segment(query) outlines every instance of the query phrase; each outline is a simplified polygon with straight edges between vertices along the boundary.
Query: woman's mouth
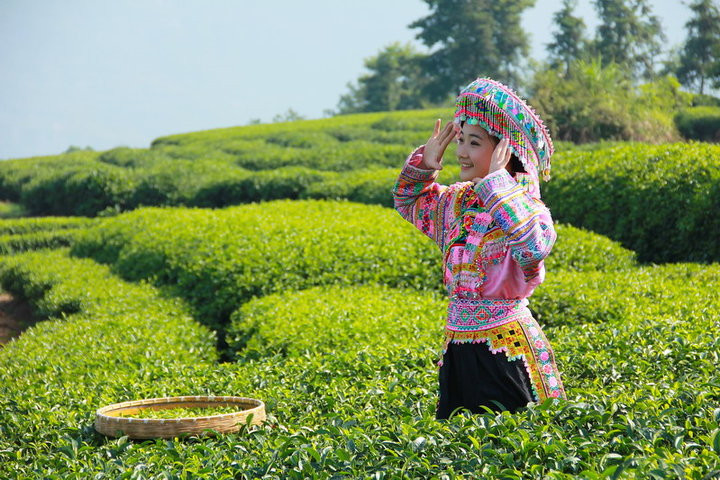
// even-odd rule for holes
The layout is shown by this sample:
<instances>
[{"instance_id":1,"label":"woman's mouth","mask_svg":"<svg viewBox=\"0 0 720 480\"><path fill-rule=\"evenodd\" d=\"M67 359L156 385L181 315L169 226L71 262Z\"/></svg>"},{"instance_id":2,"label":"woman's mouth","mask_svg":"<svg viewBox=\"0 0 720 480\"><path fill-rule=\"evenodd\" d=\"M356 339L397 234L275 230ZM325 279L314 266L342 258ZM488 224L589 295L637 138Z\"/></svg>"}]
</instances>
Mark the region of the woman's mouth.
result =
<instances>
[{"instance_id":1,"label":"woman's mouth","mask_svg":"<svg viewBox=\"0 0 720 480\"><path fill-rule=\"evenodd\" d=\"M469 162L460 161L459 164L460 162L461 169L468 169L473 167L474 166L473 163Z\"/></svg>"}]
</instances>

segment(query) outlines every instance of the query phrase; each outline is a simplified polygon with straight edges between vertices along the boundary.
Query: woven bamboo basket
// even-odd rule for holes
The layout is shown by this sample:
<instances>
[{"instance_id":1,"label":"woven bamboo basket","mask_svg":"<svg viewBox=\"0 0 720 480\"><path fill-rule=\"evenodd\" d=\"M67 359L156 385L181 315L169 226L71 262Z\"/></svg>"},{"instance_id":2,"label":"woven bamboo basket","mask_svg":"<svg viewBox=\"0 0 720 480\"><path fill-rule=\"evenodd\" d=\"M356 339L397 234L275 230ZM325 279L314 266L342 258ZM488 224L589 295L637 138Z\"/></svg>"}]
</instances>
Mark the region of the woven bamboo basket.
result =
<instances>
[{"instance_id":1,"label":"woven bamboo basket","mask_svg":"<svg viewBox=\"0 0 720 480\"><path fill-rule=\"evenodd\" d=\"M98 409L96 413L95 428L99 433L112 437L126 436L136 439L171 438L184 434L202 434L213 435L213 432L205 430L212 429L219 433L232 433L238 431L246 422L248 417L252 414L251 425L258 425L266 420L265 407L262 401L250 398L230 396L183 396L181 397L166 397L124 402L110 405ZM120 417L119 414L134 414L144 409L204 408L202 407L236 407L238 412L200 417L186 417L167 419Z\"/></svg>"}]
</instances>

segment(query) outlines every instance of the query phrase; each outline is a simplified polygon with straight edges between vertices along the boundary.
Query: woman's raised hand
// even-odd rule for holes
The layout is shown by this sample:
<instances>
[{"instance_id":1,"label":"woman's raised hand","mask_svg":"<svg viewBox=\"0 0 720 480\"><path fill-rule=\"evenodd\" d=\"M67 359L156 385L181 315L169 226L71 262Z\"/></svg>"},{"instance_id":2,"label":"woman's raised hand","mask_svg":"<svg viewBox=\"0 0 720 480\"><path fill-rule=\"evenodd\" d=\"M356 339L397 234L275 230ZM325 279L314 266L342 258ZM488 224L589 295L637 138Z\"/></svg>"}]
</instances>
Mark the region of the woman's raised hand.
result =
<instances>
[{"instance_id":1,"label":"woman's raised hand","mask_svg":"<svg viewBox=\"0 0 720 480\"><path fill-rule=\"evenodd\" d=\"M433 134L426 143L423 154L423 159L422 164L418 167L425 169L442 170L442 165L443 155L448 145L455 137L455 131L453 122L448 122L441 131L442 120L438 119L435 124Z\"/></svg>"},{"instance_id":2,"label":"woman's raised hand","mask_svg":"<svg viewBox=\"0 0 720 480\"><path fill-rule=\"evenodd\" d=\"M509 147L509 140L506 138L502 138L495 147L491 159L488 174L505 168L510 160L512 153L511 149Z\"/></svg>"}]
</instances>

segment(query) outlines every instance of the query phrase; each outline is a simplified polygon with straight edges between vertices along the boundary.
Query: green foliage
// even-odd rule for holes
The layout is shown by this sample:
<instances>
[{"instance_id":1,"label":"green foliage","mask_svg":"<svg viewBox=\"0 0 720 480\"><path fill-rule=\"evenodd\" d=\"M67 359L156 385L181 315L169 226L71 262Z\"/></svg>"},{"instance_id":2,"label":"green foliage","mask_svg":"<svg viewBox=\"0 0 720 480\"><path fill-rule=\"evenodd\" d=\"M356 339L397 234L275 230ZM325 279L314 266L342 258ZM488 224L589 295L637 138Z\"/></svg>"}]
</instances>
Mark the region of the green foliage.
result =
<instances>
[{"instance_id":1,"label":"green foliage","mask_svg":"<svg viewBox=\"0 0 720 480\"><path fill-rule=\"evenodd\" d=\"M429 136L435 118L448 115L447 111L423 111L341 116L331 119L239 127L165 137L156 140L150 149L119 147L103 152L74 152L56 156L5 161L0 164L0 198L22 203L22 207L36 215L66 214L95 215L153 205L219 206L278 198L296 198L313 183L333 176L331 172L345 172L361 169L395 167L402 162L411 147L424 143Z\"/></svg>"},{"instance_id":2,"label":"green foliage","mask_svg":"<svg viewBox=\"0 0 720 480\"><path fill-rule=\"evenodd\" d=\"M94 219L79 217L31 217L25 218L0 220L0 235L14 235L38 232L53 231L88 227L94 223Z\"/></svg>"},{"instance_id":3,"label":"green foliage","mask_svg":"<svg viewBox=\"0 0 720 480\"><path fill-rule=\"evenodd\" d=\"M703 141L716 142L720 142L720 107L716 106L698 106L685 109L679 112L675 116L675 121L678 129L685 138Z\"/></svg>"},{"instance_id":4,"label":"green foliage","mask_svg":"<svg viewBox=\"0 0 720 480\"><path fill-rule=\"evenodd\" d=\"M36 157L24 159L7 160L0 162L0 198L16 202L20 201L24 185L41 175L45 175L52 171L87 167L96 164L98 152L76 151L59 155Z\"/></svg>"},{"instance_id":5,"label":"green foliage","mask_svg":"<svg viewBox=\"0 0 720 480\"><path fill-rule=\"evenodd\" d=\"M691 106L709 106L720 107L720 98L711 95L703 94L695 94L692 98L692 102Z\"/></svg>"},{"instance_id":6,"label":"green foliage","mask_svg":"<svg viewBox=\"0 0 720 480\"><path fill-rule=\"evenodd\" d=\"M637 266L635 252L625 249L616 242L601 235L568 225L555 223L555 228L557 235L557 239L550 254L545 261L547 271L552 272L559 270L583 272L592 271L599 271L604 272L625 270Z\"/></svg>"},{"instance_id":7,"label":"green foliage","mask_svg":"<svg viewBox=\"0 0 720 480\"><path fill-rule=\"evenodd\" d=\"M238 305L253 297L288 289L300 289L316 285L378 283L394 286L439 290L439 261L430 240L414 232L412 226L390 209L344 202L292 201L286 200L218 210L149 208L106 219L75 241L72 254L91 257L101 262L114 264L114 270L128 280L149 279L160 284L170 284L197 309L199 319L215 328L221 328ZM403 248L399 253L394 243L387 239L404 238ZM438 275L421 275L434 271Z\"/></svg>"},{"instance_id":8,"label":"green foliage","mask_svg":"<svg viewBox=\"0 0 720 480\"><path fill-rule=\"evenodd\" d=\"M620 242L626 247L637 252L640 261L666 262L679 261L717 261L720 257L720 246L716 240L720 234L720 219L708 212L720 211L720 171L717 167L720 155L720 147L702 143L678 144L656 145L621 145L604 150L567 152L556 164L552 180L544 185L544 198L556 219L600 233Z\"/></svg>"},{"instance_id":9,"label":"green foliage","mask_svg":"<svg viewBox=\"0 0 720 480\"><path fill-rule=\"evenodd\" d=\"M94 411L101 406L150 394L153 383L175 364L215 362L214 335L194 322L183 302L177 299L168 299L151 286L127 284L111 275L107 267L98 265L90 260L68 258L65 251L38 251L0 258L0 281L4 289L29 299L39 315L48 317L0 349L0 408L3 412L0 428L0 450L4 451L0 471L1 478L58 478L58 470L64 470L60 477L84 477L75 461L101 445L100 437L93 430ZM84 444L78 451L77 441Z\"/></svg>"},{"instance_id":10,"label":"green foliage","mask_svg":"<svg viewBox=\"0 0 720 480\"><path fill-rule=\"evenodd\" d=\"M673 112L690 104L692 95L680 92L678 81L671 77L661 78L652 83L634 87L621 67L613 63L603 67L598 60L588 61L581 60L571 63L568 72L563 69L549 69L538 71L533 81L533 98L531 102L539 112L554 138L580 143L596 141L603 139L642 141L657 143L680 140L672 118Z\"/></svg>"},{"instance_id":11,"label":"green foliage","mask_svg":"<svg viewBox=\"0 0 720 480\"><path fill-rule=\"evenodd\" d=\"M717 284L720 279L720 268L716 265L710 266L694 264L668 264L659 266L655 265L612 271L603 270L575 272L561 269L549 270L545 282L536 289L531 301L531 308L539 322L544 322L554 326L596 323L621 322L625 319L641 316L645 318L660 318L673 311L675 316L686 315L695 310L712 319L720 315L720 293L708 290L708 286Z\"/></svg>"},{"instance_id":12,"label":"green foliage","mask_svg":"<svg viewBox=\"0 0 720 480\"><path fill-rule=\"evenodd\" d=\"M0 219L5 219L23 217L27 215L27 211L25 209L21 204L10 202L4 201L0 201Z\"/></svg>"},{"instance_id":13,"label":"green foliage","mask_svg":"<svg viewBox=\"0 0 720 480\"><path fill-rule=\"evenodd\" d=\"M686 23L687 35L680 56L677 74L682 83L689 87L697 87L699 93L704 94L706 83L715 87L720 86L720 10L714 0L694 0L689 6L694 16Z\"/></svg>"},{"instance_id":14,"label":"green foliage","mask_svg":"<svg viewBox=\"0 0 720 480\"><path fill-rule=\"evenodd\" d=\"M456 86L469 83L479 75L488 76L511 85L520 85L520 77L517 65L529 53L528 35L521 25L521 17L524 11L535 3L530 0L497 0L480 4L471 0L425 0L430 10L428 15L412 23L409 27L420 30L416 37L433 50L423 62L423 70L428 77L424 96L432 102L443 101L457 94Z\"/></svg>"},{"instance_id":15,"label":"green foliage","mask_svg":"<svg viewBox=\"0 0 720 480\"><path fill-rule=\"evenodd\" d=\"M21 203L34 215L72 215L91 216L108 207L116 205L122 207L126 205L133 188L122 168L100 163L64 168L37 174L28 182L22 186Z\"/></svg>"},{"instance_id":16,"label":"green foliage","mask_svg":"<svg viewBox=\"0 0 720 480\"><path fill-rule=\"evenodd\" d=\"M630 75L639 74L646 79L654 78L655 67L654 62L661 52L661 46L665 40L661 24L657 16L651 14L652 5L645 0L594 0L594 4L601 22L596 31L596 38L592 46L593 53L602 56L603 65L616 64L621 65Z\"/></svg>"},{"instance_id":17,"label":"green foliage","mask_svg":"<svg viewBox=\"0 0 720 480\"><path fill-rule=\"evenodd\" d=\"M239 359L249 360L277 355L296 357L306 355L332 355L337 351L349 353L367 349L403 349L410 337L416 341L429 344L442 333L443 314L447 308L447 300L436 294L374 286L322 286L292 293L283 292L269 295L247 303L233 313L227 337L229 346Z\"/></svg>"},{"instance_id":18,"label":"green foliage","mask_svg":"<svg viewBox=\"0 0 720 480\"><path fill-rule=\"evenodd\" d=\"M398 41L387 46L376 55L365 60L364 66L371 73L361 76L357 81L357 86L349 84L350 92L341 96L338 105L338 112L342 114L366 112L404 110L420 108L424 105L421 96L422 82L420 64L423 55L417 52L410 44L401 45Z\"/></svg>"},{"instance_id":19,"label":"green foliage","mask_svg":"<svg viewBox=\"0 0 720 480\"><path fill-rule=\"evenodd\" d=\"M93 219L81 217L45 217L35 218L31 217L15 219L0 220L0 254L8 254L45 248L55 248L69 246L83 227L89 227L94 223Z\"/></svg>"},{"instance_id":20,"label":"green foliage","mask_svg":"<svg viewBox=\"0 0 720 480\"><path fill-rule=\"evenodd\" d=\"M386 208L349 203L349 202L301 201L276 201L218 210L147 208L106 219L75 240L71 251L76 255L91 257L100 262L113 265L113 270L127 280L147 279L159 285L170 285L196 308L196 317L214 329L223 330L232 311L253 297L321 285L380 284L390 286L442 292L440 260L437 247L394 211ZM628 268L634 264L634 254L607 240L568 226L558 228L559 239L547 264L552 267L583 271L602 268L610 270Z\"/></svg>"},{"instance_id":21,"label":"green foliage","mask_svg":"<svg viewBox=\"0 0 720 480\"><path fill-rule=\"evenodd\" d=\"M55 248L69 246L79 233L78 229L63 229L65 230L47 231L43 231L24 234L20 234L0 235L0 254L8 254L45 248Z\"/></svg>"},{"instance_id":22,"label":"green foliage","mask_svg":"<svg viewBox=\"0 0 720 480\"><path fill-rule=\"evenodd\" d=\"M435 292L332 282L298 291L304 283L286 283L262 298L250 299L233 314L233 345L239 348L236 363L216 363L209 332L191 323L188 306L146 284L128 285L91 260L68 258L64 252L35 252L0 258L2 287L31 299L51 320L39 323L0 350L0 452L0 477L16 478L436 478L613 478L713 478L720 464L718 433L720 389L715 373L720 345L716 334L720 300L719 266L680 265L634 268L631 255L589 233L561 225L553 268L530 302L549 337L570 399L556 403L532 404L517 413L460 415L439 423L434 417L444 300ZM105 241L132 249L155 249L177 264L176 252L198 252L185 266L198 272L219 261L236 261L232 240L248 235L248 224L262 231L288 220L277 212L303 213L307 232L329 232L306 201L294 210L281 201L217 211L178 209L145 209L103 220L88 233L95 238L102 229ZM240 395L265 400L269 420L263 427L243 428L239 434L137 442L103 437L91 428L96 408L123 400L192 394L201 395ZM327 203L326 210L367 218L366 230L382 220L379 207ZM405 237L382 224L369 248L394 242L393 255L402 255ZM275 277L303 262L302 256L271 255L262 267L276 272ZM359 262L343 248L324 252L337 262ZM204 281L223 284L226 270L208 271ZM410 273L417 280L438 276L426 267ZM357 232L349 229L335 240L349 246ZM440 254L427 240L423 245L434 258ZM407 238L423 238L408 225ZM140 242L147 229L156 241ZM262 206L266 217L249 215ZM254 240L254 247L263 250L263 241Z\"/></svg>"},{"instance_id":23,"label":"green foliage","mask_svg":"<svg viewBox=\"0 0 720 480\"><path fill-rule=\"evenodd\" d=\"M588 45L588 41L585 37L585 24L583 18L572 16L573 12L577 5L577 0L563 0L563 8L553 14L553 21L558 30L553 33L553 41L546 46L550 55L550 65L552 68L565 67L565 72L568 71L572 62L580 59L587 55Z\"/></svg>"}]
</instances>

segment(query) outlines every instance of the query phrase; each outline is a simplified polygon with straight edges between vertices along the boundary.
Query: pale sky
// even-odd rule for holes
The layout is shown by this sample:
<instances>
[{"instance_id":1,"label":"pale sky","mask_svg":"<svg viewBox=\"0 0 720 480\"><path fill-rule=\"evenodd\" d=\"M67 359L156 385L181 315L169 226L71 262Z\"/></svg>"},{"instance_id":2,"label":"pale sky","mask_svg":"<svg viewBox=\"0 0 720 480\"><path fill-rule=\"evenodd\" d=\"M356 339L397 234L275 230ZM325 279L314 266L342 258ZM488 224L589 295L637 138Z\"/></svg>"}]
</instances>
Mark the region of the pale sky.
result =
<instances>
[{"instance_id":1,"label":"pale sky","mask_svg":"<svg viewBox=\"0 0 720 480\"><path fill-rule=\"evenodd\" d=\"M407 24L428 14L426 3L420 0L367 0L352 2L336 0L271 1L219 0L0 0L0 160L61 153L71 145L105 150L119 146L146 148L158 136L246 124L256 117L267 123L290 108L307 118L322 118L324 110L335 109L348 84L364 73L363 61L394 41L411 42L424 51ZM560 9L562 0L537 0L534 8L526 10L522 23L530 32L533 57L540 61L546 57L545 45L551 41L553 13ZM660 19L671 47L684 41L689 9L678 0L649 1ZM591 0L579 0L576 15L583 17L591 35L597 22Z\"/></svg>"}]
</instances>

